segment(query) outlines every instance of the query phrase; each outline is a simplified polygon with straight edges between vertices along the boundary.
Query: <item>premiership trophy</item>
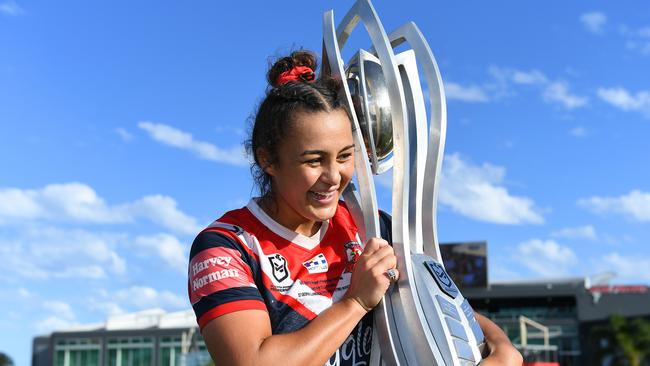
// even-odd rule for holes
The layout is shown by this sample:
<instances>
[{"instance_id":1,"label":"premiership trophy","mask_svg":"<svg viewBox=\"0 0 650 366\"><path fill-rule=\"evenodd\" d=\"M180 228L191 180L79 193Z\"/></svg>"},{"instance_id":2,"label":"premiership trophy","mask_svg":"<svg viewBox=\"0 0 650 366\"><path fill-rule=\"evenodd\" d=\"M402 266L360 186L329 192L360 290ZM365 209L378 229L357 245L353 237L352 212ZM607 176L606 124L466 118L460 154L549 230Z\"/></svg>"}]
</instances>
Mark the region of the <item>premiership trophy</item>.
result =
<instances>
[{"instance_id":1,"label":"premiership trophy","mask_svg":"<svg viewBox=\"0 0 650 366\"><path fill-rule=\"evenodd\" d=\"M356 185L351 183L344 193L344 198L358 226L361 239L380 236L378 208L373 176L392 170L392 242L398 260L399 280L391 287L375 310L375 322L370 365L432 365L443 366L476 365L481 361L486 347L484 337L471 307L446 272L440 254L436 226L437 189L442 161L446 128L446 106L442 81L436 62L426 41L415 24L410 21L387 36L370 0L357 0L336 28L332 9L324 14L323 53L323 74L342 78L346 102L354 125ZM367 50L360 49L345 65L340 52L359 21L363 24L373 45ZM428 85L430 117L428 122L418 65ZM396 54L393 49L405 43L412 49Z\"/></svg>"}]
</instances>

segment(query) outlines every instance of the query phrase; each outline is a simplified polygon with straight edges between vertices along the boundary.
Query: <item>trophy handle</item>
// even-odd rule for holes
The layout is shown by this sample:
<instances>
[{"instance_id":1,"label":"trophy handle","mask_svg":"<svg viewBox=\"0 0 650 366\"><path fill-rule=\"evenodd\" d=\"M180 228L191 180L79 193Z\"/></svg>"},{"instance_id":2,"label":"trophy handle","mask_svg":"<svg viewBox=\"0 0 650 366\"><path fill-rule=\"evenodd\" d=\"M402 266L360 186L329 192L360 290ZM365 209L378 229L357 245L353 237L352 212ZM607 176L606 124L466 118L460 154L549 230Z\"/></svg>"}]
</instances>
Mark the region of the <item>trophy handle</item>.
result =
<instances>
[{"instance_id":1,"label":"trophy handle","mask_svg":"<svg viewBox=\"0 0 650 366\"><path fill-rule=\"evenodd\" d=\"M379 236L379 215L373 176L387 170L390 165L387 158L392 152L392 238L400 275L399 281L389 289L375 310L375 322L370 365L447 365L472 364L481 359L484 337L469 305L442 266L436 227L436 205L446 130L446 106L443 86L437 64L426 41L414 23L407 23L388 36L369 0L357 0L336 29L332 10L324 14L323 54L324 62L322 73L341 78L344 82L342 90L354 128L356 180L359 185L350 184L343 194L363 240ZM363 23L373 45L370 52L360 51L346 72L340 51L359 22ZM430 117L427 132L427 114L418 71L419 64L429 87ZM377 126L391 125L392 130L392 144L385 138L391 135L378 132L377 147L373 143L372 122ZM356 111L351 92L352 85L356 96L364 103L371 99L375 109L371 113L367 104L359 104L363 111ZM412 49L395 56L394 48L407 41ZM381 72L374 65L364 72L365 59L371 64L378 64ZM390 121L386 118L385 105L390 105ZM361 125L358 112L364 112ZM367 133L370 144L363 140ZM353 85L355 80L360 81L359 85ZM387 131L382 126L377 131ZM382 92L374 94L378 87Z\"/></svg>"},{"instance_id":2,"label":"trophy handle","mask_svg":"<svg viewBox=\"0 0 650 366\"><path fill-rule=\"evenodd\" d=\"M428 151L426 155L424 167L423 188L421 199L416 198L417 203L421 203L421 221L422 229L415 232L422 232L423 252L442 264L442 258L440 252L437 231L437 206L439 179L443 159L443 155L446 136L447 114L444 87L436 60L426 40L418 28L412 21L400 27L389 35L392 47L396 47L405 42L409 43L422 69L426 79L429 91L430 111ZM420 158L416 161L420 164Z\"/></svg>"}]
</instances>

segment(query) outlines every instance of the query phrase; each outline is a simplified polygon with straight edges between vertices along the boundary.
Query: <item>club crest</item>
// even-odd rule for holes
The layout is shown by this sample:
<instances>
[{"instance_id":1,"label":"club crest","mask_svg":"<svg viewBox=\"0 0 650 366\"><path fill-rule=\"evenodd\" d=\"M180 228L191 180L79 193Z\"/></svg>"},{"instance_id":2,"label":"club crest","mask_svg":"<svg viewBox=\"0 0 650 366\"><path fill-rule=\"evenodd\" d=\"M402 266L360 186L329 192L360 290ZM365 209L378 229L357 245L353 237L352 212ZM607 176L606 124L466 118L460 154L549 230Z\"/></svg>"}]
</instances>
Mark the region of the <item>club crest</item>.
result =
<instances>
[{"instance_id":1,"label":"club crest","mask_svg":"<svg viewBox=\"0 0 650 366\"><path fill-rule=\"evenodd\" d=\"M279 282L283 281L289 277L289 272L287 264L287 261L281 254L277 253L267 257L272 267L272 274L275 279Z\"/></svg>"},{"instance_id":2,"label":"club crest","mask_svg":"<svg viewBox=\"0 0 650 366\"><path fill-rule=\"evenodd\" d=\"M357 261L359 257L363 251L363 249L359 243L354 241L350 241L344 245L345 251L346 251L347 261L345 269L345 272L352 272Z\"/></svg>"}]
</instances>

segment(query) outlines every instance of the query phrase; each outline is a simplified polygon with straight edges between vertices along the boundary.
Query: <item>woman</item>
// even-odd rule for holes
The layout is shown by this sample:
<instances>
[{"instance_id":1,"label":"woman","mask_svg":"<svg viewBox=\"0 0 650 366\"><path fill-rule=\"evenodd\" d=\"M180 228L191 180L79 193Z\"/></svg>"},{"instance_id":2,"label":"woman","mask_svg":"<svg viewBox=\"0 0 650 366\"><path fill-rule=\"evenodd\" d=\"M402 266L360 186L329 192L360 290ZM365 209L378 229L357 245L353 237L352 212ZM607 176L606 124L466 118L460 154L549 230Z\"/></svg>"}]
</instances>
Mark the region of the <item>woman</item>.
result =
<instances>
[{"instance_id":1,"label":"woman","mask_svg":"<svg viewBox=\"0 0 650 366\"><path fill-rule=\"evenodd\" d=\"M354 147L351 124L344 106L339 99L340 82L330 79L315 80L316 60L310 52L299 51L277 61L267 74L271 87L257 112L248 149L255 161L253 171L261 192L260 198L252 199L246 207L228 212L197 236L190 252L189 293L208 350L217 365L365 365L369 359L372 329L372 311L398 274L394 252L385 240L376 237L363 244L345 204L338 200L354 173ZM479 315L479 319L493 353L482 365L521 365L521 358L502 331L493 323Z\"/></svg>"}]
</instances>

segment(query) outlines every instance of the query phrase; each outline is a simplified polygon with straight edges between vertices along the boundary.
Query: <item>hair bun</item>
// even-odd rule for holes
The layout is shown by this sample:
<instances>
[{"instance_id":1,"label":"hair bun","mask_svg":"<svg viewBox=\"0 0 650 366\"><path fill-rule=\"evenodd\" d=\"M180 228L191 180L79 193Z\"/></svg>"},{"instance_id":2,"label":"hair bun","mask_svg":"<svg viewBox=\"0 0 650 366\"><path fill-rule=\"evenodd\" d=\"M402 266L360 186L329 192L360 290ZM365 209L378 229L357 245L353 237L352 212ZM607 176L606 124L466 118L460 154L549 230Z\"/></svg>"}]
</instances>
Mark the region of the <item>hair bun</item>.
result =
<instances>
[{"instance_id":1,"label":"hair bun","mask_svg":"<svg viewBox=\"0 0 650 366\"><path fill-rule=\"evenodd\" d=\"M312 52L304 50L293 51L289 56L283 57L274 62L267 73L267 80L272 87L278 87L282 85L278 83L278 78L281 74L290 70L297 66L303 66L308 67L314 71L316 70L317 66L316 56Z\"/></svg>"}]
</instances>

